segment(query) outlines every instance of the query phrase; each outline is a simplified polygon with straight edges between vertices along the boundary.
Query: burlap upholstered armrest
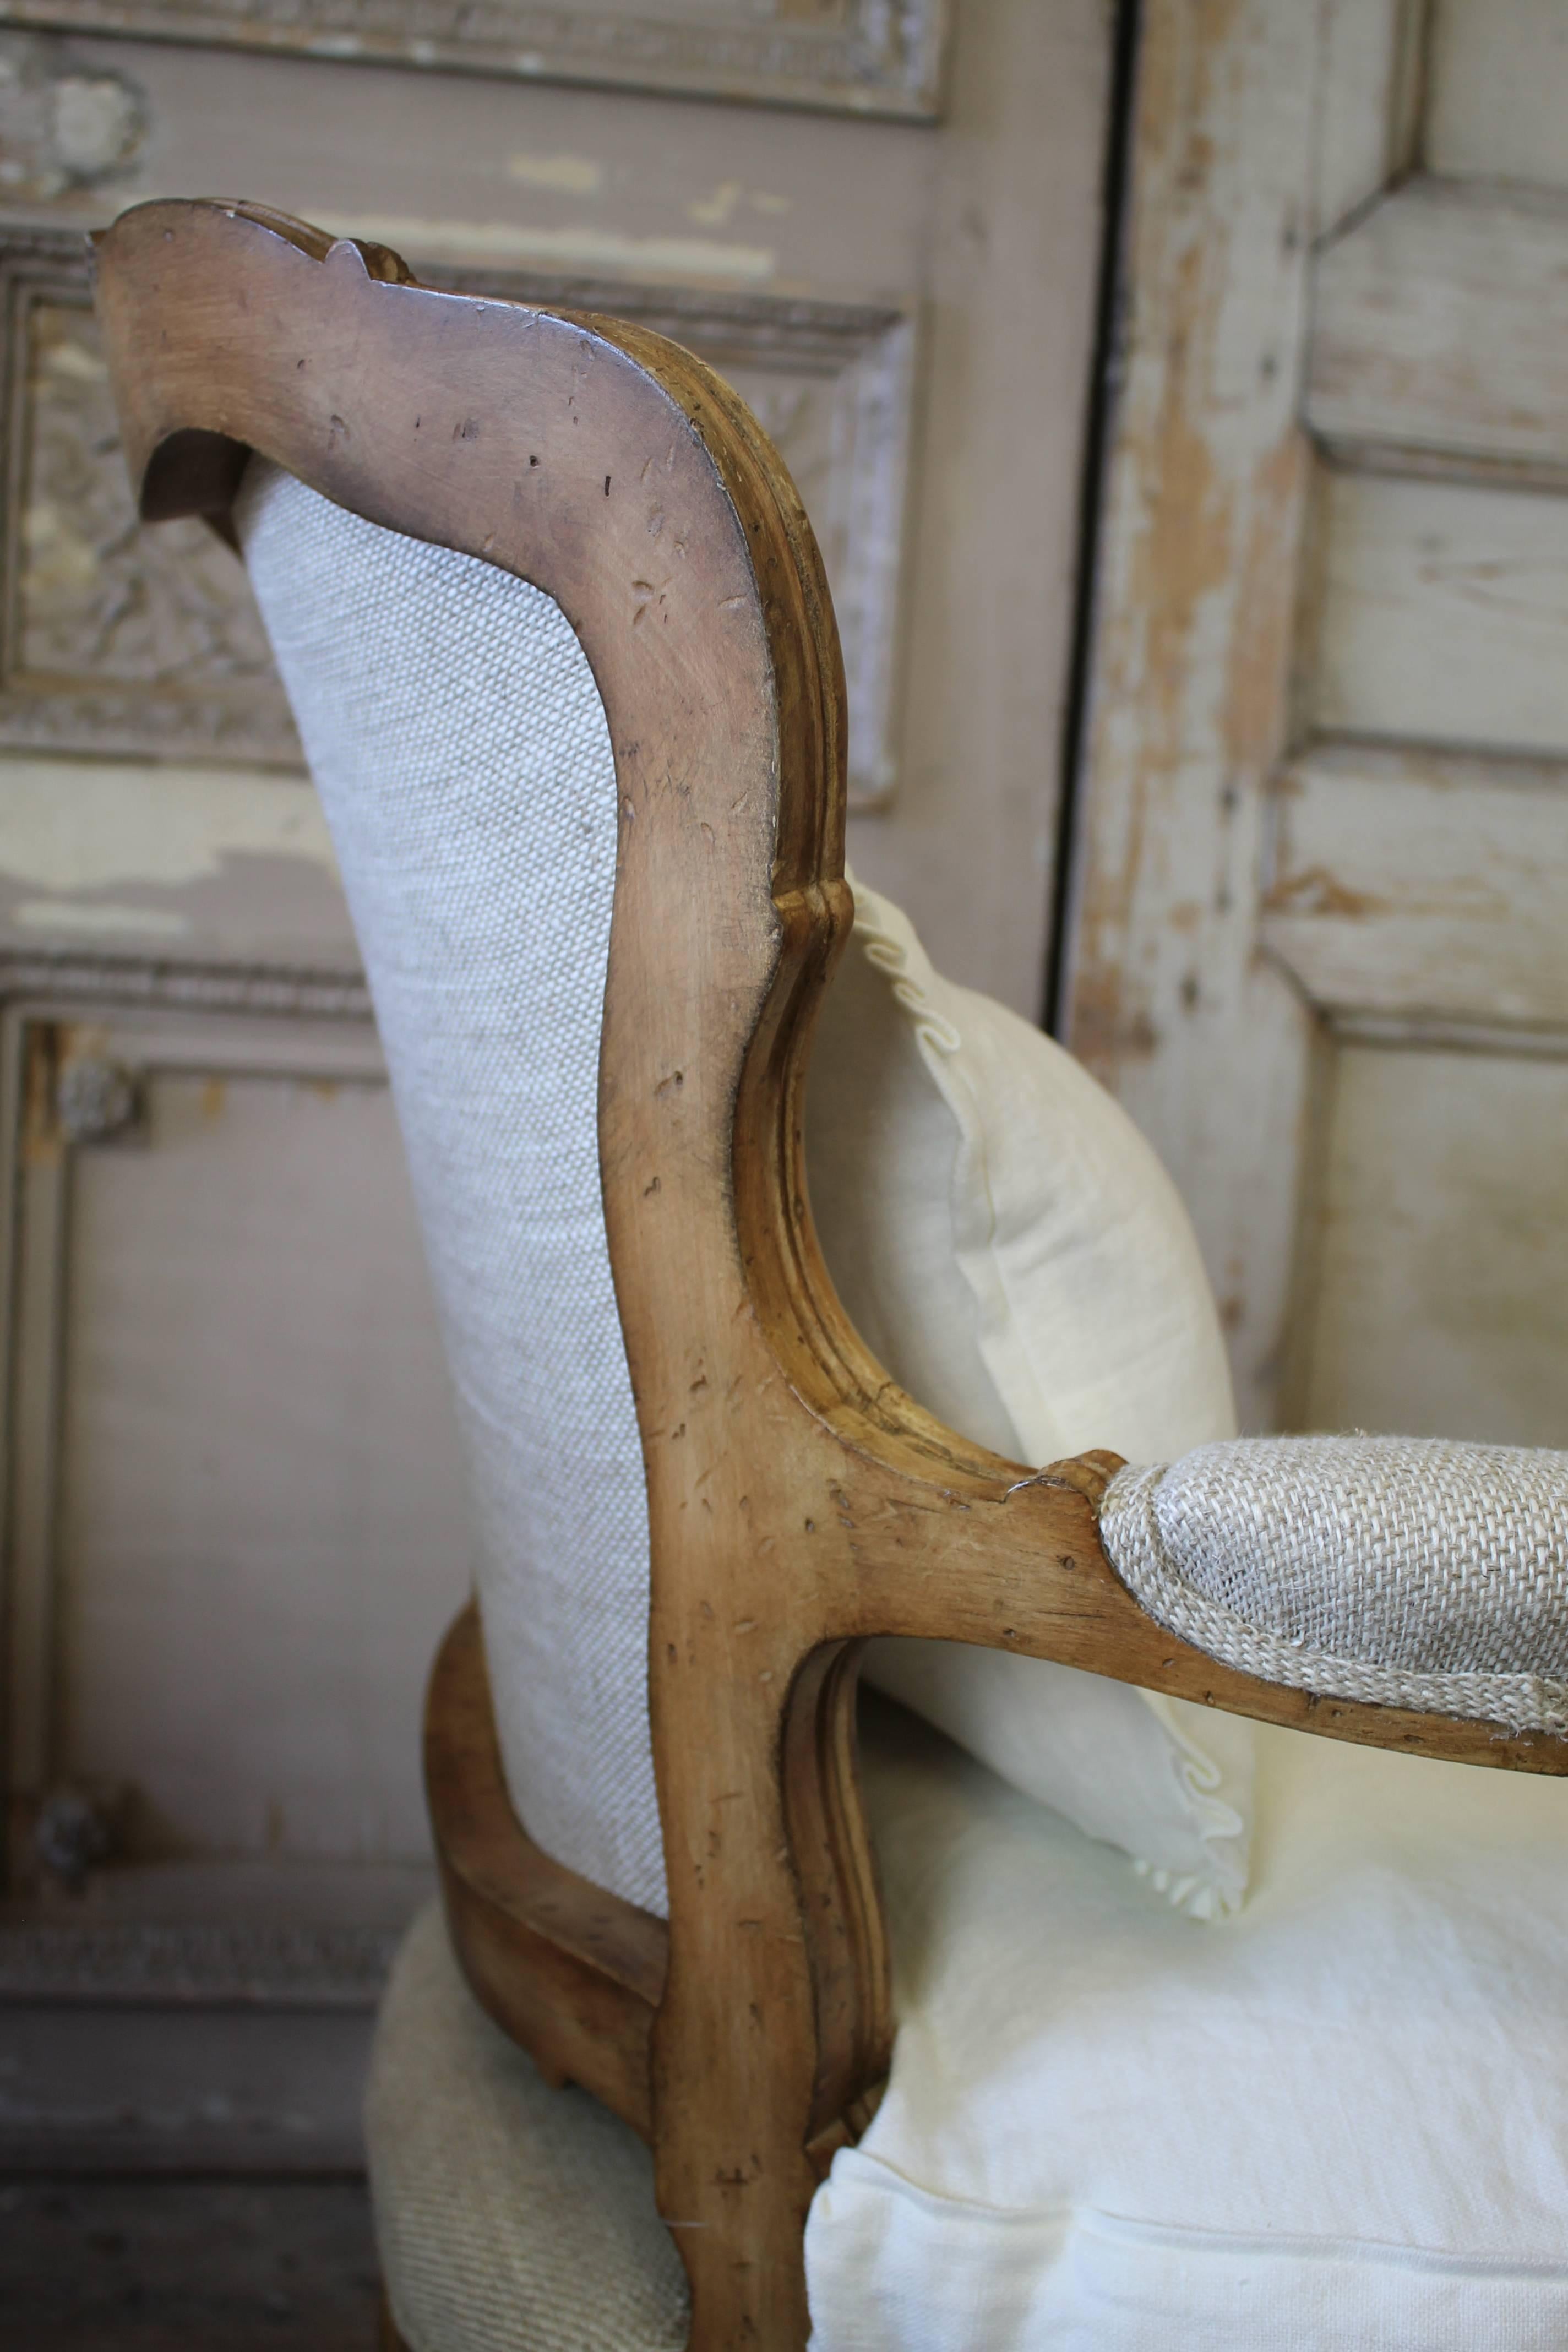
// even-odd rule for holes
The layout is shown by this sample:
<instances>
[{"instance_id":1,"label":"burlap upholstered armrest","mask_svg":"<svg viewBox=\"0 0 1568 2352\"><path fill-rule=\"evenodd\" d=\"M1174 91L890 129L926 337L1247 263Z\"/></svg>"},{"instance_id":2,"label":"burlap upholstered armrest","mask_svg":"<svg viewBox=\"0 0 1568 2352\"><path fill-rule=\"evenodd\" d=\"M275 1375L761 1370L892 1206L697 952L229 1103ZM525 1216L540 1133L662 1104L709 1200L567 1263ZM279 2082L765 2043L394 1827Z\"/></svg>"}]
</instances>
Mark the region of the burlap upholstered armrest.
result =
<instances>
[{"instance_id":1,"label":"burlap upholstered armrest","mask_svg":"<svg viewBox=\"0 0 1568 2352\"><path fill-rule=\"evenodd\" d=\"M1239 1440L1200 1447L1170 1466L1123 1468L1109 1486L1100 1513L1103 1544L1120 1576L1156 1622L1226 1664L1277 1683L1331 1696L1494 1721L1510 1729L1568 1736L1568 1454L1430 1440L1342 1436Z\"/></svg>"}]
</instances>

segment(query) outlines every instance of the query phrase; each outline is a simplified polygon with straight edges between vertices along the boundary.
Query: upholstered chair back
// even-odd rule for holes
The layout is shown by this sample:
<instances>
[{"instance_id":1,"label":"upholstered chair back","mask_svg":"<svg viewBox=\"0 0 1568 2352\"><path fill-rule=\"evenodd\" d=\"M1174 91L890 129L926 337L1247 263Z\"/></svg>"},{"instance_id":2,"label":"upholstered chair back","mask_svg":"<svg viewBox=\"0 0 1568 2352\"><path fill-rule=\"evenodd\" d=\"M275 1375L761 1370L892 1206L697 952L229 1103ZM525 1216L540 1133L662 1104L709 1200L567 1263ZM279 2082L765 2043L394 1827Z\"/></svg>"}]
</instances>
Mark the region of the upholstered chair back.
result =
<instances>
[{"instance_id":1,"label":"upholstered chair back","mask_svg":"<svg viewBox=\"0 0 1568 2352\"><path fill-rule=\"evenodd\" d=\"M647 1714L649 1547L644 1466L606 1243L598 1155L599 1054L616 860L616 780L605 710L574 629L547 593L478 558L408 538L349 513L273 466L253 459L235 510L245 555L335 844L385 1048L468 1459L478 1585L504 1769L514 1805L542 1848L604 1887L662 1916L668 1907Z\"/></svg>"}]
</instances>

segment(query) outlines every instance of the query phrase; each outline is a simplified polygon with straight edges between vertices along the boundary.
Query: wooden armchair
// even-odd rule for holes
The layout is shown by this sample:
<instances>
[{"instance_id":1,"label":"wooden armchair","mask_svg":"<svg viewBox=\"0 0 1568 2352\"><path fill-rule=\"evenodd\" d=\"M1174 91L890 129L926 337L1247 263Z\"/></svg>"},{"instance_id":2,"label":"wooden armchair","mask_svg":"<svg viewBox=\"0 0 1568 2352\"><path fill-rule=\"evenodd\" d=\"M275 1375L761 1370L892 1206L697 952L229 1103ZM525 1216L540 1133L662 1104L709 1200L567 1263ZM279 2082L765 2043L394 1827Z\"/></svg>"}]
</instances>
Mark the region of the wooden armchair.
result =
<instances>
[{"instance_id":1,"label":"wooden armchair","mask_svg":"<svg viewBox=\"0 0 1568 2352\"><path fill-rule=\"evenodd\" d=\"M844 691L833 614L812 532L775 453L734 393L684 351L629 325L423 289L395 256L247 205L159 202L130 212L98 241L99 298L130 463L145 519L199 513L234 541L253 455L364 525L482 562L545 593L575 633L601 698L614 787L613 902L595 1086L603 1218L647 1483L646 1686L668 1916L647 1871L586 1859L509 1797L478 1616L461 1617L437 1661L426 1733L429 1788L451 1937L478 1999L552 2082L584 2085L652 2145L658 2198L690 2282L692 2345L800 2347L809 2332L801 2242L813 2193L874 2112L892 2050L887 1942L857 1777L855 1702L859 1644L886 1633L988 1644L1342 1739L1536 1773L1568 1769L1554 1698L1564 1583L1562 1481L1536 1501L1555 1527L1525 1622L1501 1609L1512 1553L1453 1608L1395 1609L1397 1640L1354 1608L1350 1666L1286 1618L1258 1633L1272 1679L1207 1654L1253 1621L1237 1577L1205 1570L1258 1465L1241 1450L1168 1525L1148 1479L1121 1486L1120 1574L1100 1520L1119 1458L1093 1453L1044 1468L997 1459L943 1428L891 1381L848 1324L823 1265L805 1192L801 1102L815 1013L853 913L844 877ZM424 1062L402 969L368 957L400 1106L444 1084L470 1042L462 1013ZM396 889L358 810L348 817L350 898L367 937ZM490 1118L481 1057L435 1118ZM442 1211L443 1162L434 1147L415 1172L426 1233ZM516 1673L538 1624L487 1615ZM1481 1621L1483 1682L1468 1681L1465 1633ZM284 652L302 677L323 647L303 639ZM1405 1482L1417 1505L1434 1464L1420 1458ZM313 765L324 722L300 713Z\"/></svg>"}]
</instances>

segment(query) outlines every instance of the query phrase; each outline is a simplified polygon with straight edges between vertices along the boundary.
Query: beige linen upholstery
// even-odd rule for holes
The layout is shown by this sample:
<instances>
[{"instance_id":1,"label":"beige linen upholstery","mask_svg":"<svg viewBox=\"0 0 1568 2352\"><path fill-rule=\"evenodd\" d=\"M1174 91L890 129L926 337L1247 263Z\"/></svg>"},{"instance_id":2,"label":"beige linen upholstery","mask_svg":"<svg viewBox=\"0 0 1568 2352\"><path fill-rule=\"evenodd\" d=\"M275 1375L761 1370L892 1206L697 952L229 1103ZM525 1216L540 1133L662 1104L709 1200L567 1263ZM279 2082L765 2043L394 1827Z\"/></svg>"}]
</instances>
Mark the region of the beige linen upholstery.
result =
<instances>
[{"instance_id":1,"label":"beige linen upholstery","mask_svg":"<svg viewBox=\"0 0 1568 2352\"><path fill-rule=\"evenodd\" d=\"M1106 1494L1101 1523L1106 1549L1125 1582L1157 1622L1228 1665L1298 1688L1361 1701L1492 1719L1512 1730L1568 1734L1568 1454L1437 1440L1322 1436L1247 1440L1200 1446L1169 1467L1123 1469Z\"/></svg>"},{"instance_id":2,"label":"beige linen upholstery","mask_svg":"<svg viewBox=\"0 0 1568 2352\"><path fill-rule=\"evenodd\" d=\"M865 1727L866 1794L888 1906L900 2025L889 2092L858 2147L840 2151L808 2217L806 2250L815 2352L1560 2352L1568 2339L1568 2052L1562 2031L1562 1954L1568 1931L1568 1838L1558 1782L1370 1750L1267 1727L1260 1731L1260 1857L1247 1907L1221 1926L1199 1928L1154 1895L1121 1860L889 1707L871 1701ZM476 2009L431 1916L398 1964L378 2038L367 2122L384 2273L412 2352L630 2352L677 2341L679 2273L657 2242L650 2166L631 2133L574 2092L554 2093ZM576 2215L592 2166L597 2217Z\"/></svg>"},{"instance_id":3,"label":"beige linen upholstery","mask_svg":"<svg viewBox=\"0 0 1568 2352\"><path fill-rule=\"evenodd\" d=\"M689 2299L683 2269L656 2206L651 2154L629 2127L582 2090L548 2088L532 2062L482 2012L461 1978L437 1905L423 1913L403 1945L382 2003L366 2105L366 2133L382 2268L395 2317L412 2352L678 2352L686 2343Z\"/></svg>"},{"instance_id":4,"label":"beige linen upholstery","mask_svg":"<svg viewBox=\"0 0 1568 2352\"><path fill-rule=\"evenodd\" d=\"M597 1152L597 1074L616 847L616 776L603 704L575 633L551 598L480 560L407 539L341 509L278 469L252 462L236 512L248 567L331 828L377 1013L453 1377L476 1518L477 1577L508 1787L532 1835L547 1852L619 1895L660 1913L667 1906L647 1704L648 1531L643 1463L605 1234Z\"/></svg>"}]
</instances>

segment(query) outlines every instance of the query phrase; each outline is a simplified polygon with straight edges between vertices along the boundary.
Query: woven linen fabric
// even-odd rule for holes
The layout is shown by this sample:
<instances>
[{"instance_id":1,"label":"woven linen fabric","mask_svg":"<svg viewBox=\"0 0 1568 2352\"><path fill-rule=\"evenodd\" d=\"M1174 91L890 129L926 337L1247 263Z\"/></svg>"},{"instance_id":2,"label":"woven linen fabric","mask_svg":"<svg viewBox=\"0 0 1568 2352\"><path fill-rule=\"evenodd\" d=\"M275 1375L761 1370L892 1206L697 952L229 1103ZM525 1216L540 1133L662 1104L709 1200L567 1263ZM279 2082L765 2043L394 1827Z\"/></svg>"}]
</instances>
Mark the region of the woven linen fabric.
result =
<instances>
[{"instance_id":1,"label":"woven linen fabric","mask_svg":"<svg viewBox=\"0 0 1568 2352\"><path fill-rule=\"evenodd\" d=\"M869 1726L863 1745L867 1800L887 1902L899 2029L888 2093L858 2147L839 2152L808 2216L807 2274L817 2352L1560 2352L1568 2342L1568 2049L1562 1955L1568 1934L1568 1785L1258 1727L1256 1872L1245 1909L1202 1930L1156 1898L1114 1855L911 1724L902 1740Z\"/></svg>"},{"instance_id":2,"label":"woven linen fabric","mask_svg":"<svg viewBox=\"0 0 1568 2352\"><path fill-rule=\"evenodd\" d=\"M826 1260L850 1316L884 1364L915 1398L963 1435L1034 1466L1098 1445L1149 1462L1236 1432L1224 1340L1194 1235L1171 1180L1123 1110L1062 1047L1004 1006L937 973L905 914L855 878L855 929L823 1006L808 1080L805 1146L813 1210ZM1053 1663L947 1642L882 1640L868 1651L866 1676L934 1723L1018 1788L1129 1853L1174 1905L1210 1918L1237 1906L1246 1891L1253 1735L1250 1724Z\"/></svg>"},{"instance_id":3,"label":"woven linen fabric","mask_svg":"<svg viewBox=\"0 0 1568 2352\"><path fill-rule=\"evenodd\" d=\"M395 2320L412 2352L680 2352L686 2342L690 2303L683 2269L656 2205L651 2154L630 2128L582 2090L549 2088L531 2062L481 2011L460 1975L437 1905L412 1927L396 1959L378 2021L365 2110L367 2148L381 2267Z\"/></svg>"},{"instance_id":4,"label":"woven linen fabric","mask_svg":"<svg viewBox=\"0 0 1568 2352\"><path fill-rule=\"evenodd\" d=\"M643 1465L604 1224L597 1150L598 1059L616 853L615 766L603 705L579 640L552 598L486 562L369 524L271 467L252 461L236 510L247 562L331 833L375 1007L439 1310L470 1472L479 1596L506 1780L519 1813L545 1851L616 1894L661 1914L667 1902L647 1706L648 1528Z\"/></svg>"},{"instance_id":5,"label":"woven linen fabric","mask_svg":"<svg viewBox=\"0 0 1568 2352\"><path fill-rule=\"evenodd\" d=\"M1568 1931L1568 1787L1540 1777L1483 1771L1259 1727L1257 1881L1245 1911L1201 1930L1128 1871L1124 1861L889 1706L868 1705L863 1733L866 1793L889 1909L899 2027L888 2094L858 2147L840 2152L808 2215L805 2255L816 2352L1169 2352L1177 2346L1227 2352L1558 2352L1568 2340L1568 2058L1561 1958ZM416 2352L636 2352L684 2343L685 2293L636 2136L579 2092L552 2092L471 2000L435 1915L425 1916L397 1961L378 2026L365 2121L378 2240L395 2317Z\"/></svg>"},{"instance_id":6,"label":"woven linen fabric","mask_svg":"<svg viewBox=\"0 0 1568 2352\"><path fill-rule=\"evenodd\" d=\"M1324 1695L1495 1721L1511 1729L1568 1734L1568 1453L1451 1442L1355 1435L1243 1440L1198 1447L1169 1467L1123 1469L1107 1490L1100 1524L1108 1554L1125 1582L1155 1621L1224 1663L1253 1675Z\"/></svg>"}]
</instances>

